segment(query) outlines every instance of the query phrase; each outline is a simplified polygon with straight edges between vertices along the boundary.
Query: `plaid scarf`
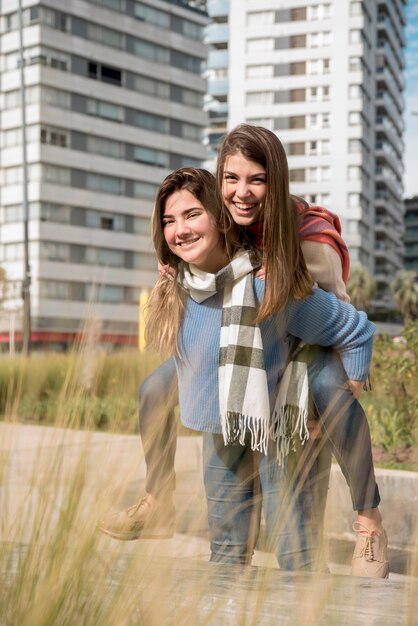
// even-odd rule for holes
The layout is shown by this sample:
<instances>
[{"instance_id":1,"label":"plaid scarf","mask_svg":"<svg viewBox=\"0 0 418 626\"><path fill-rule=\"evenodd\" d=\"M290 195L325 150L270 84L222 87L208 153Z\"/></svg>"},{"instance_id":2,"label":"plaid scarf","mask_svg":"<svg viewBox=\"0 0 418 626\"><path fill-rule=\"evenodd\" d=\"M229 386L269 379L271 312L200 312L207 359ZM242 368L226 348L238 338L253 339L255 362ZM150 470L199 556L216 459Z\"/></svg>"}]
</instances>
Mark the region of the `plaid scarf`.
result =
<instances>
[{"instance_id":1,"label":"plaid scarf","mask_svg":"<svg viewBox=\"0 0 418 626\"><path fill-rule=\"evenodd\" d=\"M309 400L309 390L307 364L309 356L309 346L300 340L289 358L288 362L281 380L272 416L272 422L270 434L272 439L277 442L277 459L279 466L284 466L290 450L296 451L296 440L298 436L302 445L309 439L308 422Z\"/></svg>"},{"instance_id":2,"label":"plaid scarf","mask_svg":"<svg viewBox=\"0 0 418 626\"><path fill-rule=\"evenodd\" d=\"M255 320L257 313L257 306L253 283L253 270L261 264L247 252L242 251L237 253L230 263L216 274L202 272L192 265L183 264L180 268L178 280L194 300L200 303L223 289L223 305L220 338L219 367L219 397L222 431L225 445L238 443L244 446L246 434L251 434L251 448L267 454L270 420L270 407L261 331Z\"/></svg>"}]
</instances>

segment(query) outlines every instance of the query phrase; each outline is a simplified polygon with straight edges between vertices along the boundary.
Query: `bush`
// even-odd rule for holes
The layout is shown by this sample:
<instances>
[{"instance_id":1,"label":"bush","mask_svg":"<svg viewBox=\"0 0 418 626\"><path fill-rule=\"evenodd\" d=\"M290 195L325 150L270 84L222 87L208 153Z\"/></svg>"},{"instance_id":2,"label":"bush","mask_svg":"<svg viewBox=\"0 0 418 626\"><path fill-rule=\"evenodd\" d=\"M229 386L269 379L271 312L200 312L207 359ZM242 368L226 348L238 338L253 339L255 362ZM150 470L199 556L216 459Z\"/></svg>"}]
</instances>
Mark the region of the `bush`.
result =
<instances>
[{"instance_id":1,"label":"bush","mask_svg":"<svg viewBox=\"0 0 418 626\"><path fill-rule=\"evenodd\" d=\"M405 327L401 340L396 341L392 338L387 336L376 337L371 376L373 386L372 393L363 394L362 401L371 426L373 442L386 450L390 450L400 446L409 446L417 443L418 437L418 321L412 321Z\"/></svg>"},{"instance_id":2,"label":"bush","mask_svg":"<svg viewBox=\"0 0 418 626\"><path fill-rule=\"evenodd\" d=\"M0 361L0 413L27 421L58 425L63 424L70 424L76 427L96 428L124 432L135 432L137 428L137 395L139 384L158 366L159 360L153 355L141 354L133 350L127 350L109 355L100 351L93 354L82 353L33 355L29 360L18 356L12 359L4 358Z\"/></svg>"}]
</instances>

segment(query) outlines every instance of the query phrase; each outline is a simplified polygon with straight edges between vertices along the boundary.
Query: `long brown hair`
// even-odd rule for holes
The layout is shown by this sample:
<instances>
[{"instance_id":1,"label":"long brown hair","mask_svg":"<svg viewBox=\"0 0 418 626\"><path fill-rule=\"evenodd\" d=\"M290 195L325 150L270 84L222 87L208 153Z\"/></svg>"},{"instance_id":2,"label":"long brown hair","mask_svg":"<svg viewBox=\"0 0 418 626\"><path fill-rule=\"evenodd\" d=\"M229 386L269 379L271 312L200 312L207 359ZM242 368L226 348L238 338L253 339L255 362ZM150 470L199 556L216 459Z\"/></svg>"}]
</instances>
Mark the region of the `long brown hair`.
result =
<instances>
[{"instance_id":1,"label":"long brown hair","mask_svg":"<svg viewBox=\"0 0 418 626\"><path fill-rule=\"evenodd\" d=\"M312 280L309 274L301 251L298 230L299 217L289 192L289 174L286 154L278 137L271 131L263 127L241 124L226 135L219 149L216 177L218 193L222 199L223 175L227 158L239 152L247 159L256 162L266 170L266 197L263 204L263 262L266 274L266 287L263 300L259 309L258 320L261 320L282 309L291 299L303 299L311 292ZM231 225L232 217L222 201L223 217L227 225Z\"/></svg>"},{"instance_id":2,"label":"long brown hair","mask_svg":"<svg viewBox=\"0 0 418 626\"><path fill-rule=\"evenodd\" d=\"M192 167L186 167L175 170L164 179L159 188L156 198L152 219L152 239L158 259L162 264L168 265L177 273L181 259L170 251L164 236L163 217L167 200L175 192L185 189L195 196L200 202L213 220L221 235L221 240L228 254L232 258L240 245L236 225L228 226L225 230L221 207L221 201L216 190L216 181L214 175L206 170ZM183 316L185 297L185 293L177 280L167 276L160 276L150 295L145 311L146 324L145 331L145 338L147 345L154 348L163 355L168 356L178 353L177 336Z\"/></svg>"}]
</instances>

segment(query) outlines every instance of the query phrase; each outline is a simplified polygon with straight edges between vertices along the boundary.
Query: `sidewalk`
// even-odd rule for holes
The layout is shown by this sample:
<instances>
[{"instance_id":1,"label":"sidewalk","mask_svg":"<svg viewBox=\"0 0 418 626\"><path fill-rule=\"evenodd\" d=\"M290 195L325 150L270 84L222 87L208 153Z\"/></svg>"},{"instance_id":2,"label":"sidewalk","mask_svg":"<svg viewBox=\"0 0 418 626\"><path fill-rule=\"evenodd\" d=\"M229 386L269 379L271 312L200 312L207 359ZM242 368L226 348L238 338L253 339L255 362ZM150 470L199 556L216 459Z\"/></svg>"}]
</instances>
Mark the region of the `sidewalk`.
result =
<instances>
[{"instance_id":1,"label":"sidewalk","mask_svg":"<svg viewBox=\"0 0 418 626\"><path fill-rule=\"evenodd\" d=\"M41 496L43 475L47 485L51 472L58 471L69 476L85 454L87 466L87 487L93 501L107 492L108 500L116 511L138 500L144 489L145 467L139 436L76 431L48 427L5 423L0 422L0 450L3 458L8 457L7 485L1 484L0 495L7 491L8 515L10 519L18 515L21 502L28 498L35 499ZM141 540L141 548L156 556L207 561L209 557L206 508L202 475L201 437L178 437L176 460L177 489L175 495L176 513L176 533L173 539L158 542ZM391 546L411 550L413 538L418 539L418 473L382 470L376 470L382 497L382 510ZM347 486L338 467L333 465L327 508L327 532L333 539L354 540L350 525L355 519ZM253 561L254 565L278 567L272 554L257 551ZM116 543L122 551L128 554L135 550L136 542L119 542L104 536L103 549ZM330 564L331 573L348 574L350 567L340 560ZM30 523L21 540L30 540ZM391 580L402 580L404 576L391 572ZM401 515L407 501L409 515ZM54 503L57 509L63 504L58 498ZM348 554L351 550L351 545L346 543Z\"/></svg>"}]
</instances>

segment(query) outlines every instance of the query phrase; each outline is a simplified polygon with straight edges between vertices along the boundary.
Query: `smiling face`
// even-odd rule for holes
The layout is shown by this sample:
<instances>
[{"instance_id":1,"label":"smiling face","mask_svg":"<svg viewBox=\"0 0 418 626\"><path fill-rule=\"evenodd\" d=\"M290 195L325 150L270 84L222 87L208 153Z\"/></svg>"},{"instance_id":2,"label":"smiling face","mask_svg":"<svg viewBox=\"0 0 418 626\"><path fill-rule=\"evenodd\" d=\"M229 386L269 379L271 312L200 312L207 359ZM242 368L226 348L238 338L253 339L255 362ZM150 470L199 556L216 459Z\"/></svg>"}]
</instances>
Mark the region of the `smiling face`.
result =
<instances>
[{"instance_id":1,"label":"smiling face","mask_svg":"<svg viewBox=\"0 0 418 626\"><path fill-rule=\"evenodd\" d=\"M166 201L162 219L165 240L171 252L184 261L197 267L203 271L214 273L223 267L228 261L221 237L213 219L198 199L189 191L183 188L171 194Z\"/></svg>"},{"instance_id":2,"label":"smiling face","mask_svg":"<svg viewBox=\"0 0 418 626\"><path fill-rule=\"evenodd\" d=\"M259 220L262 214L264 201L266 196L267 189L266 176L266 171L264 167L256 162L246 159L241 152L237 152L226 158L223 172L222 191L223 200L234 221L241 226L247 226Z\"/></svg>"}]
</instances>

